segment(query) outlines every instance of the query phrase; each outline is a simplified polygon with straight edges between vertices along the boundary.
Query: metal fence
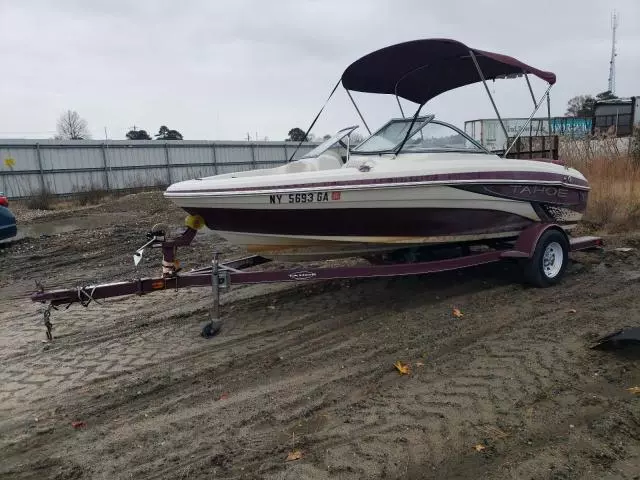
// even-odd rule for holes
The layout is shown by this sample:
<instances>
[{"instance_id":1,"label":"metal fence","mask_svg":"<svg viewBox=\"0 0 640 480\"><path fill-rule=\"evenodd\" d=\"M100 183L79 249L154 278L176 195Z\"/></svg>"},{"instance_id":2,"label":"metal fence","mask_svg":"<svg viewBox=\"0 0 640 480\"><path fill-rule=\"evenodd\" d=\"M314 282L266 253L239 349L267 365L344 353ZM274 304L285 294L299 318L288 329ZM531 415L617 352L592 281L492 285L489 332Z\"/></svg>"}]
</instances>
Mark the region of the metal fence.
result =
<instances>
[{"instance_id":1,"label":"metal fence","mask_svg":"<svg viewBox=\"0 0 640 480\"><path fill-rule=\"evenodd\" d=\"M274 167L284 164L294 152L297 143L291 142L197 141L113 141L1 140L0 145L0 190L12 198L28 197L45 190L58 195L97 189L120 190L167 185L179 181L193 178L253 169ZM299 149L295 158L299 158L318 144L305 142Z\"/></svg>"}]
</instances>

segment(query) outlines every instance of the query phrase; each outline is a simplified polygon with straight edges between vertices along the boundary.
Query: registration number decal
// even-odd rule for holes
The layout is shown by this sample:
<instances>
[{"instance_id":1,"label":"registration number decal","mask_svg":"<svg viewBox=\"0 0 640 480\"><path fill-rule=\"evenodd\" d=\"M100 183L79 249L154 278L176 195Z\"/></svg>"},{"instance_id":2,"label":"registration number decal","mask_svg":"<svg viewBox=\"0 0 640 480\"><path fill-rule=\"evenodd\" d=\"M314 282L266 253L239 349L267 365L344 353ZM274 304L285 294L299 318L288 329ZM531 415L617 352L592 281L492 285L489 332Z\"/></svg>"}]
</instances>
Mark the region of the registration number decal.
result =
<instances>
[{"instance_id":1,"label":"registration number decal","mask_svg":"<svg viewBox=\"0 0 640 480\"><path fill-rule=\"evenodd\" d=\"M290 204L297 203L317 203L333 201L339 201L341 198L341 192L305 192L301 193L281 194L269 195L269 204L279 204L286 203Z\"/></svg>"}]
</instances>

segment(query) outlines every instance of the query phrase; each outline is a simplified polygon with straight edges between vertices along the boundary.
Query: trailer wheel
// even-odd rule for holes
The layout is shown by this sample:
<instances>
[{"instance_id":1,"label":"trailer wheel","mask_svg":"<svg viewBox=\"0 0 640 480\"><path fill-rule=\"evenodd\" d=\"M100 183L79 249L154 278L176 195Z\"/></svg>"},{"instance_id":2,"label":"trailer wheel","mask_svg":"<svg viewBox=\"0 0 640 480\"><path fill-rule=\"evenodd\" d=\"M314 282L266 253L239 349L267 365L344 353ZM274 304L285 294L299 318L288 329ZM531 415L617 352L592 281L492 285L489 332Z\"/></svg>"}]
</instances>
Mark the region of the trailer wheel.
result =
<instances>
[{"instance_id":1,"label":"trailer wheel","mask_svg":"<svg viewBox=\"0 0 640 480\"><path fill-rule=\"evenodd\" d=\"M542 288L557 284L565 273L568 262L568 258L569 248L567 239L565 234L555 229L545 231L538 241L533 256L524 263L524 275L527 282L535 286Z\"/></svg>"}]
</instances>

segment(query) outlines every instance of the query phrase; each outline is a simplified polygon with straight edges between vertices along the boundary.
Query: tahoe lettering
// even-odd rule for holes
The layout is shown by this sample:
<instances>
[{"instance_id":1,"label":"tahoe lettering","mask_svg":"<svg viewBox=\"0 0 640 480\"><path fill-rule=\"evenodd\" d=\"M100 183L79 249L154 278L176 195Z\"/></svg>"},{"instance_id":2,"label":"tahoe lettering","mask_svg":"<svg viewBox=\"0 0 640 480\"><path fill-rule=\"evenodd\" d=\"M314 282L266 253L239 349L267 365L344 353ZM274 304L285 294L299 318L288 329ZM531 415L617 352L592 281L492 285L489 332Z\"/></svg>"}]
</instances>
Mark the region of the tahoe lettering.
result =
<instances>
[{"instance_id":1,"label":"tahoe lettering","mask_svg":"<svg viewBox=\"0 0 640 480\"><path fill-rule=\"evenodd\" d=\"M513 192L511 193L518 195L529 195L542 194L547 196L554 197L563 198L568 196L569 190L565 188L558 187L552 186L542 186L538 185L532 186L519 186L516 185L512 186Z\"/></svg>"}]
</instances>

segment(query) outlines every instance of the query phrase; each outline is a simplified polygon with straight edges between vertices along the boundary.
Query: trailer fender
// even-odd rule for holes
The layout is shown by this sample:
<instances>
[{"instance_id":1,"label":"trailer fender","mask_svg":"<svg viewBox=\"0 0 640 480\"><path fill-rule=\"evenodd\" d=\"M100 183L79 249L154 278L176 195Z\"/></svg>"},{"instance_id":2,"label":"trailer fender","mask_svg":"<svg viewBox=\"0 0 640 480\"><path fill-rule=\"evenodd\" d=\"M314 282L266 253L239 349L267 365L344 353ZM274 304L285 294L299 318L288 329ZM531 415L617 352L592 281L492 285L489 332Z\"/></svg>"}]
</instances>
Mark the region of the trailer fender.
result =
<instances>
[{"instance_id":1,"label":"trailer fender","mask_svg":"<svg viewBox=\"0 0 640 480\"><path fill-rule=\"evenodd\" d=\"M550 223L537 223L522 231L515 244L513 249L503 252L501 256L503 258L508 258L521 259L532 258L533 255L540 239L544 233L552 229L559 231L565 238L569 246L569 238L567 234L559 225Z\"/></svg>"}]
</instances>

